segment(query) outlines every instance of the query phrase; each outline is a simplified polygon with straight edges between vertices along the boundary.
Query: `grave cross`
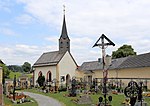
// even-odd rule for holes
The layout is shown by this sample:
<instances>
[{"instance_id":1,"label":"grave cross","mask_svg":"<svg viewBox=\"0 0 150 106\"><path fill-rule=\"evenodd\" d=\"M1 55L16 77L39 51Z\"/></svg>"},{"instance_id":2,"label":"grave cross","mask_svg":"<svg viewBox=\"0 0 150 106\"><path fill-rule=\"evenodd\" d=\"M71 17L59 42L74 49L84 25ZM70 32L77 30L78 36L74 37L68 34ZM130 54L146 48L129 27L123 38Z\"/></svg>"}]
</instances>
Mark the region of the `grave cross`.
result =
<instances>
[{"instance_id":1,"label":"grave cross","mask_svg":"<svg viewBox=\"0 0 150 106\"><path fill-rule=\"evenodd\" d=\"M14 77L13 86L14 84L13 93L13 100L15 100L15 93L16 81L16 74Z\"/></svg>"},{"instance_id":2,"label":"grave cross","mask_svg":"<svg viewBox=\"0 0 150 106\"><path fill-rule=\"evenodd\" d=\"M101 48L102 50L102 56L103 70L103 88L104 98L105 104L104 102L105 106L106 106L107 102L106 96L107 92L106 88L107 76L108 72L106 68L105 70L105 50L107 47L107 46L111 45L115 46L115 44L108 38L103 34L101 36L96 42L93 47L96 47L97 46ZM107 42L106 44L104 41L105 39ZM100 41L101 39L101 43Z\"/></svg>"}]
</instances>

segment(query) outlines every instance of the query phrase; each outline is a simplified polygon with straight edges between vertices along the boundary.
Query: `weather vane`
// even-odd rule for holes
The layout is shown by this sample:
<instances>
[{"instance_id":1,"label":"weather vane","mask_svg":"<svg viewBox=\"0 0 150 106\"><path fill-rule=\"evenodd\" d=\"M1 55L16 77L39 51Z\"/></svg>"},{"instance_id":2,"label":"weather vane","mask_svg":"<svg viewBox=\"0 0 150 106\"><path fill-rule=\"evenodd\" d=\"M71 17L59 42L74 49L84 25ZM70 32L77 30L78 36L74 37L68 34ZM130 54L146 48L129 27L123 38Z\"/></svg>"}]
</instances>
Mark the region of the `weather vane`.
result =
<instances>
[{"instance_id":1,"label":"weather vane","mask_svg":"<svg viewBox=\"0 0 150 106\"><path fill-rule=\"evenodd\" d=\"M63 5L64 10L63 8L64 14L65 16L65 5Z\"/></svg>"}]
</instances>

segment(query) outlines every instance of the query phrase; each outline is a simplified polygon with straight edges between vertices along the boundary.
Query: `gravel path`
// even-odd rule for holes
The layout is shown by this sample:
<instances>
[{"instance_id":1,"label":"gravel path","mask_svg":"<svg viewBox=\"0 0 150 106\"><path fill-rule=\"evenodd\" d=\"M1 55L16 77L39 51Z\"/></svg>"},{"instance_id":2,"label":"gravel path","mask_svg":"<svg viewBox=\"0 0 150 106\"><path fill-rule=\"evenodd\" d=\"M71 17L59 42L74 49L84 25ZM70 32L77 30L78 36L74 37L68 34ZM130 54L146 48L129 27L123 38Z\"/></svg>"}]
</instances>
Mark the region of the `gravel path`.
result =
<instances>
[{"instance_id":1,"label":"gravel path","mask_svg":"<svg viewBox=\"0 0 150 106\"><path fill-rule=\"evenodd\" d=\"M24 94L29 96L37 101L38 105L39 106L63 106L60 102L50 97L39 94L32 93L28 92L23 92Z\"/></svg>"}]
</instances>

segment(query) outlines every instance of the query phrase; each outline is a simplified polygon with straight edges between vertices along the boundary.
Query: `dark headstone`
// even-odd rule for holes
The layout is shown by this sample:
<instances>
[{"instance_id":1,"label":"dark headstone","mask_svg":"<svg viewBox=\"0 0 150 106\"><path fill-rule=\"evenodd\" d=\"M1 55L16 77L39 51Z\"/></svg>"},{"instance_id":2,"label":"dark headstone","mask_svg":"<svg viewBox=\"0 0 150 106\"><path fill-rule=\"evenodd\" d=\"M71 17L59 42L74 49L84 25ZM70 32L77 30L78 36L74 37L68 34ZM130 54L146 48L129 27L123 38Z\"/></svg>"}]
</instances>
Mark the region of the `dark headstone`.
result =
<instances>
[{"instance_id":1,"label":"dark headstone","mask_svg":"<svg viewBox=\"0 0 150 106\"><path fill-rule=\"evenodd\" d=\"M137 97L132 97L131 99L130 97L130 102L131 106L135 106L134 105L136 102Z\"/></svg>"},{"instance_id":2,"label":"dark headstone","mask_svg":"<svg viewBox=\"0 0 150 106\"><path fill-rule=\"evenodd\" d=\"M13 100L15 100L15 96L16 84L16 75L14 76L13 87Z\"/></svg>"},{"instance_id":3,"label":"dark headstone","mask_svg":"<svg viewBox=\"0 0 150 106\"><path fill-rule=\"evenodd\" d=\"M70 94L70 96L75 97L76 95L76 80L74 78L72 81L72 85L70 86L72 86Z\"/></svg>"}]
</instances>

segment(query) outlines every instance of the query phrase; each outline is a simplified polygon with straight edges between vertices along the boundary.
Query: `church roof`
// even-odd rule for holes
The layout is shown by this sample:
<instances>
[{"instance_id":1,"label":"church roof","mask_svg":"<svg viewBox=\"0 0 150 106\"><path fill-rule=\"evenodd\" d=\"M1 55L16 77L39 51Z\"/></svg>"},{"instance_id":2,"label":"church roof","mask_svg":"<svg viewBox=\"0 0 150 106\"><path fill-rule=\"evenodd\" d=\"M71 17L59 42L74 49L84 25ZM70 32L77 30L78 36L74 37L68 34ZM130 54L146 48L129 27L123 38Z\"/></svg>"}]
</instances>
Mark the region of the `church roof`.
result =
<instances>
[{"instance_id":1,"label":"church roof","mask_svg":"<svg viewBox=\"0 0 150 106\"><path fill-rule=\"evenodd\" d=\"M77 69L79 70L86 71L90 71L102 69L103 65L102 67L102 63L100 63L97 61L93 61L89 62L85 62Z\"/></svg>"},{"instance_id":2,"label":"church roof","mask_svg":"<svg viewBox=\"0 0 150 106\"><path fill-rule=\"evenodd\" d=\"M88 71L101 70L103 69L103 65L102 62L94 61L90 62L85 62L77 69L84 71ZM121 63L127 59L127 57L124 58L114 59L113 59L110 66L109 65L109 69L116 69Z\"/></svg>"},{"instance_id":3,"label":"church roof","mask_svg":"<svg viewBox=\"0 0 150 106\"><path fill-rule=\"evenodd\" d=\"M133 56L130 56L122 58L112 59L111 63L109 67L109 69L120 69L133 68L148 67L150 67L150 53L146 53L146 54L137 55ZM103 64L98 62L98 61L94 61L90 62L84 62L78 69L78 70L85 71L90 71L101 70L103 69L102 65Z\"/></svg>"},{"instance_id":4,"label":"church roof","mask_svg":"<svg viewBox=\"0 0 150 106\"><path fill-rule=\"evenodd\" d=\"M150 67L150 53L146 53L146 54L137 55L133 56L129 56L128 59L126 59L121 65L120 64L118 68L120 69L127 68L135 68L146 67Z\"/></svg>"},{"instance_id":5,"label":"church roof","mask_svg":"<svg viewBox=\"0 0 150 106\"><path fill-rule=\"evenodd\" d=\"M43 53L39 59L37 60L33 66L39 66L52 65L57 65L58 63L61 59L65 53L59 53L59 51L55 51L51 52Z\"/></svg>"},{"instance_id":6,"label":"church roof","mask_svg":"<svg viewBox=\"0 0 150 106\"><path fill-rule=\"evenodd\" d=\"M128 59L128 57L124 57L122 58L112 59L111 63L109 67L109 69L117 69L124 61Z\"/></svg>"},{"instance_id":7,"label":"church roof","mask_svg":"<svg viewBox=\"0 0 150 106\"><path fill-rule=\"evenodd\" d=\"M2 60L0 58L0 64L4 64Z\"/></svg>"}]
</instances>

